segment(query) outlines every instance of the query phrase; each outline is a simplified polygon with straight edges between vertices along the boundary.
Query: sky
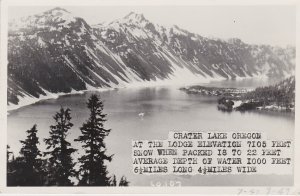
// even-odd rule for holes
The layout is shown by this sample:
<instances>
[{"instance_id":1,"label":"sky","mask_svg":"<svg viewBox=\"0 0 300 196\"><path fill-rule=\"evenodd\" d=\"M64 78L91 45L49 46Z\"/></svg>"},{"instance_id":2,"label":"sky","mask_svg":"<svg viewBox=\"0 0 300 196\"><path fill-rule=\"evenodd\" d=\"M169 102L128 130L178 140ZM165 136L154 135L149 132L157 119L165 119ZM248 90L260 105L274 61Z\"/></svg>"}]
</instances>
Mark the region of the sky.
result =
<instances>
[{"instance_id":1,"label":"sky","mask_svg":"<svg viewBox=\"0 0 300 196\"><path fill-rule=\"evenodd\" d=\"M211 37L224 39L235 38L239 38L243 41L250 44L267 44L275 46L280 46L284 47L288 45L296 46L296 10L295 6L281 5L234 6L230 5L222 6L92 6L61 6L76 16L84 18L90 24L97 24L103 22L112 21L125 16L132 11L144 15L145 18L154 23L166 26L176 25L191 32L207 37ZM22 17L43 12L54 7L22 6L24 7L9 7L8 11L9 19Z\"/></svg>"}]
</instances>

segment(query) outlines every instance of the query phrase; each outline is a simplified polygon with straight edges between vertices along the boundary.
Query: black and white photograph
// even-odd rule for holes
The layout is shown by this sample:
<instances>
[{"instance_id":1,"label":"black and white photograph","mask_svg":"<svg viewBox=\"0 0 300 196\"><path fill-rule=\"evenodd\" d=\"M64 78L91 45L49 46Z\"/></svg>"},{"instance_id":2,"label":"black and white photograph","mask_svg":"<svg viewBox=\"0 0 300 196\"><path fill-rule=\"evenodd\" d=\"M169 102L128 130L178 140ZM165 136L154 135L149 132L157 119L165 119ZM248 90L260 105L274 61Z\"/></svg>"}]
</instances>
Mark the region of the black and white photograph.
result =
<instances>
[{"instance_id":1,"label":"black and white photograph","mask_svg":"<svg viewBox=\"0 0 300 196\"><path fill-rule=\"evenodd\" d=\"M7 108L1 112L5 114L6 125L3 130L5 138L6 176L1 176L7 188L20 187L179 187L293 187L295 183L295 158L296 150L295 135L296 87L296 4L262 5L178 5L174 4L154 5L129 4L111 5L92 5L52 4L47 5L23 4L6 5L6 18L1 20L5 27L7 36L1 49L2 59L7 58L6 64L1 63L5 68L4 94L2 98ZM282 194L292 194L289 189Z\"/></svg>"}]
</instances>

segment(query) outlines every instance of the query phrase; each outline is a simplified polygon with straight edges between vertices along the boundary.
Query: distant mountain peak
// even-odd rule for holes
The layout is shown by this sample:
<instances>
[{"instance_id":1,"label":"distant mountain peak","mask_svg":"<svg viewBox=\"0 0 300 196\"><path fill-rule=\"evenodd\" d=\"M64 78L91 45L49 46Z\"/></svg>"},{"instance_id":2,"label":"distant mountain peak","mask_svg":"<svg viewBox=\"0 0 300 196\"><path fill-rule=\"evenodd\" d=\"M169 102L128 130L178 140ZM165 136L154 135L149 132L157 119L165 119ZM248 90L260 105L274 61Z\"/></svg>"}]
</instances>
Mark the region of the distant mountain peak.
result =
<instances>
[{"instance_id":1,"label":"distant mountain peak","mask_svg":"<svg viewBox=\"0 0 300 196\"><path fill-rule=\"evenodd\" d=\"M36 16L40 17L44 17L43 16L50 18L53 17L56 18L54 17L59 17L63 19L68 18L68 19L73 18L75 17L70 13L72 12L70 12L65 9L59 7L55 7L55 8L49 10L42 13Z\"/></svg>"},{"instance_id":2,"label":"distant mountain peak","mask_svg":"<svg viewBox=\"0 0 300 196\"><path fill-rule=\"evenodd\" d=\"M131 12L125 16L124 19L131 20L143 21L146 20L143 14L135 13L136 12Z\"/></svg>"},{"instance_id":3,"label":"distant mountain peak","mask_svg":"<svg viewBox=\"0 0 300 196\"><path fill-rule=\"evenodd\" d=\"M55 12L58 13L56 12L62 13L66 13L70 14L70 12L63 8L59 7L55 7L55 8L45 11L44 14L55 13Z\"/></svg>"},{"instance_id":4,"label":"distant mountain peak","mask_svg":"<svg viewBox=\"0 0 300 196\"><path fill-rule=\"evenodd\" d=\"M286 77L295 73L295 48L282 49L269 46L251 45L235 40L231 43L201 36L183 29L175 25L164 27L147 20L144 15L133 12L121 18L108 23L102 23L91 27L84 19L76 16L64 9L57 7L45 12L28 17L24 20L19 20L12 24L18 27L23 27L9 33L8 46L8 102L16 104L25 97L36 98L49 92L53 93L68 92L72 90L83 90L110 87L124 87L138 82L172 80L176 82L196 82L213 79L231 79L249 77Z\"/></svg>"},{"instance_id":5,"label":"distant mountain peak","mask_svg":"<svg viewBox=\"0 0 300 196\"><path fill-rule=\"evenodd\" d=\"M147 25L152 24L150 21L145 18L143 14L136 13L134 12L130 12L130 13L123 17L110 22L106 22L100 23L96 25L93 25L94 28L112 28L118 31L121 29L119 28L123 28L127 26L135 26L139 28L145 28Z\"/></svg>"},{"instance_id":6,"label":"distant mountain peak","mask_svg":"<svg viewBox=\"0 0 300 196\"><path fill-rule=\"evenodd\" d=\"M150 22L145 18L143 14L135 13L136 12L131 12L128 14L123 18L119 20L118 21L122 23L132 24L144 26L145 25Z\"/></svg>"},{"instance_id":7,"label":"distant mountain peak","mask_svg":"<svg viewBox=\"0 0 300 196\"><path fill-rule=\"evenodd\" d=\"M63 26L67 25L71 22L72 22L76 21L76 17L73 16L70 12L65 9L58 7L56 7L49 10L33 15L26 17L21 18L19 23L15 20L11 21L9 25L10 30L14 31L23 28L33 28L31 27L39 28L43 28L48 25L49 26L51 26L55 24L59 26Z\"/></svg>"}]
</instances>

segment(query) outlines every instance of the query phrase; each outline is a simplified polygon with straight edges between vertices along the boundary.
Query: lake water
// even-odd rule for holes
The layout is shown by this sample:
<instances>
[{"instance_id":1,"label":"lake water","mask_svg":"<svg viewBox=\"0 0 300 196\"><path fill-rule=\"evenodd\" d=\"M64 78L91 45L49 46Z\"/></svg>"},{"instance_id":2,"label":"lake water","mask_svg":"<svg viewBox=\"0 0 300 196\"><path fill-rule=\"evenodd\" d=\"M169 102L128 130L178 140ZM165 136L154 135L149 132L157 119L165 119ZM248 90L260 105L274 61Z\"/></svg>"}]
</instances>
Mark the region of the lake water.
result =
<instances>
[{"instance_id":1,"label":"lake water","mask_svg":"<svg viewBox=\"0 0 300 196\"><path fill-rule=\"evenodd\" d=\"M226 113L218 111L216 103L217 98L188 94L182 91L178 90L178 86L167 87L161 86L159 87L131 88L99 92L87 92L82 94L62 96L57 99L44 100L32 105L21 108L11 112L8 116L8 143L16 155L21 147L19 140L25 139L26 135L25 131L37 123L38 133L42 150L45 149L43 138L48 137L49 126L54 123L52 116L59 110L60 106L71 108L72 121L74 125L69 134L68 139L72 141L77 138L80 133L79 127L85 122L89 114L86 104L87 100L92 93L98 93L104 101L104 112L108 114L105 127L112 129L111 133L106 139L108 153L114 154L113 161L107 164L110 172L116 174L118 178L124 175L128 178L131 186L149 186L154 183L160 182L161 183L173 181L179 182L183 185L198 185L223 186L251 185L255 186L260 185L268 186L275 185L292 185L294 176L288 175L283 176L271 175L264 176L256 175L249 176L243 175L202 176L198 175L190 177L184 176L176 176L168 175L163 177L155 176L133 175L132 170L131 147L131 141L139 139L143 140L154 139L167 139L169 131L176 130L205 131L213 130L240 131L260 131L265 132L270 139L294 139L294 114L290 113L270 112L248 112L242 113L238 112ZM267 85L266 81L258 81L252 80L213 82L205 85L211 86L238 87L252 88L263 85ZM72 142L72 145L79 150L75 157L79 155L81 147L79 143ZM139 117L138 113L144 113L144 118Z\"/></svg>"}]
</instances>

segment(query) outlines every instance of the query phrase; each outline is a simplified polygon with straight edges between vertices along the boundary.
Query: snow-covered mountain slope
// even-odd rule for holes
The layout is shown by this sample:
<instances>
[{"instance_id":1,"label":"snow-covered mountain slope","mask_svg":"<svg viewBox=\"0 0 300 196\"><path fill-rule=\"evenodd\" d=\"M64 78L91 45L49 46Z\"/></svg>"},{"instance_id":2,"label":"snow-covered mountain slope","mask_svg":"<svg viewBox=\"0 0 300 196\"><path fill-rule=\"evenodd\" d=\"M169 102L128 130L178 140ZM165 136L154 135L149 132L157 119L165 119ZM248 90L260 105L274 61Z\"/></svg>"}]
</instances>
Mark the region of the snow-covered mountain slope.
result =
<instances>
[{"instance_id":1,"label":"snow-covered mountain slope","mask_svg":"<svg viewBox=\"0 0 300 196\"><path fill-rule=\"evenodd\" d=\"M9 28L8 53L8 105L18 104L20 99L27 97L39 98L50 93L55 94L88 89L124 86L139 82L172 80L173 81L194 81L207 80L215 78L230 78L259 76L278 77L284 77L294 73L295 67L295 48L280 48L263 45L247 45L237 38L227 41L206 38L184 30L176 26L168 28L151 23L141 14L131 13L121 19L108 23L91 26L81 18L72 16L68 11L60 8L55 8L43 13L10 23Z\"/></svg>"}]
</instances>

